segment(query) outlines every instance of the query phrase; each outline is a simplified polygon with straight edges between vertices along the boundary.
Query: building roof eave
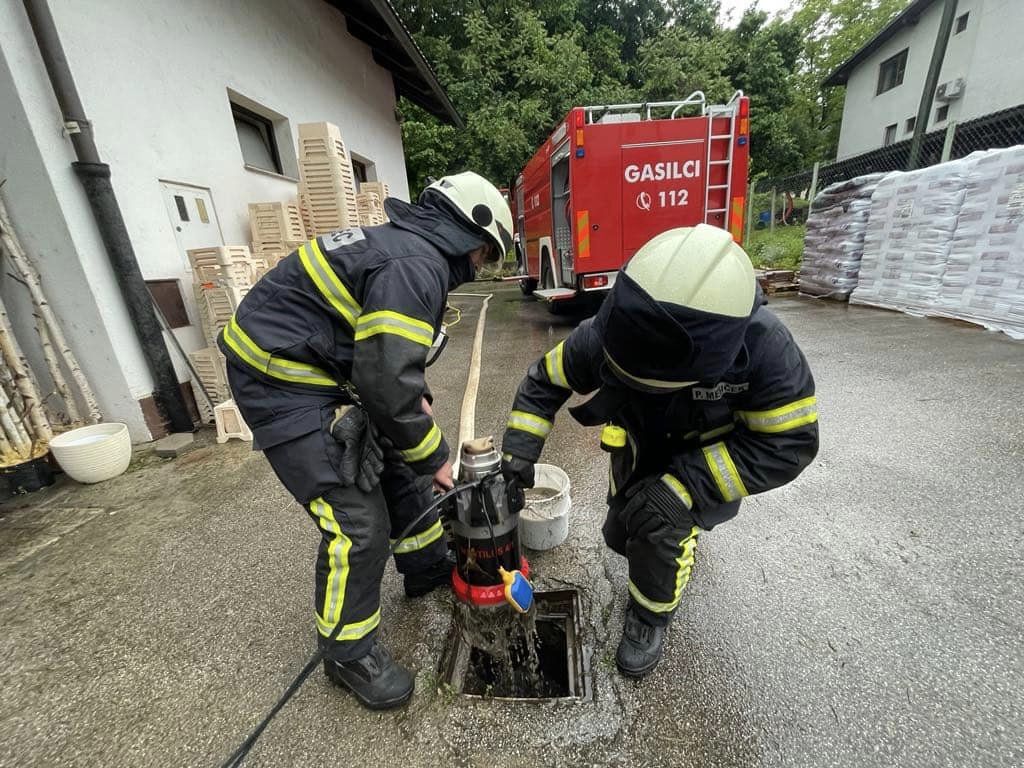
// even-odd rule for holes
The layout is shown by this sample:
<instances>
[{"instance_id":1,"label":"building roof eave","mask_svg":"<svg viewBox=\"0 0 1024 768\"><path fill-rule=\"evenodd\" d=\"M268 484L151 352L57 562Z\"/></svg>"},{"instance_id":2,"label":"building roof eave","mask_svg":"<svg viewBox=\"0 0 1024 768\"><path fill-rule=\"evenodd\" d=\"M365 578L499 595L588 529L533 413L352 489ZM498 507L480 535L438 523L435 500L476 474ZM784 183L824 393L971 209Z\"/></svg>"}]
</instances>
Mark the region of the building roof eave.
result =
<instances>
[{"instance_id":1,"label":"building roof eave","mask_svg":"<svg viewBox=\"0 0 1024 768\"><path fill-rule=\"evenodd\" d=\"M829 87L845 85L854 69L900 31L917 23L921 16L936 0L912 0L909 5L894 18L863 46L849 58L833 71L822 83L822 87Z\"/></svg>"},{"instance_id":2,"label":"building roof eave","mask_svg":"<svg viewBox=\"0 0 1024 768\"><path fill-rule=\"evenodd\" d=\"M439 119L460 128L464 126L462 118L452 103L420 49L388 0L326 0L344 16L349 33L370 47L376 63L391 72L397 94L408 99Z\"/></svg>"}]
</instances>

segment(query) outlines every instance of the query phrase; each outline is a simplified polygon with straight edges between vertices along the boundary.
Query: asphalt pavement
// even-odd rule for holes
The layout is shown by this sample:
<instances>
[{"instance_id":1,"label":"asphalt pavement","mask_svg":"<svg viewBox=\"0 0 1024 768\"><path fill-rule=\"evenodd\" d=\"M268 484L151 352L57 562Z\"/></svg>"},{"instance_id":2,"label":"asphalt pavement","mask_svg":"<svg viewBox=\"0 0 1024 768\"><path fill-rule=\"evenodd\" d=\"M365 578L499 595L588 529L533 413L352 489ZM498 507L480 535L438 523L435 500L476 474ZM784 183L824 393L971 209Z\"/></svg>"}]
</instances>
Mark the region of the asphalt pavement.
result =
<instances>
[{"instance_id":1,"label":"asphalt pavement","mask_svg":"<svg viewBox=\"0 0 1024 768\"><path fill-rule=\"evenodd\" d=\"M382 636L397 657L417 672L417 693L405 710L371 714L316 674L274 721L246 763L253 766L730 766L1021 766L1024 754L1024 345L974 327L807 299L779 298L770 303L802 345L817 379L822 443L818 460L792 485L746 501L738 518L701 537L696 569L657 671L641 682L623 680L613 668L626 591L626 562L604 547L600 534L608 463L594 431L561 415L542 459L564 468L573 482L570 538L561 548L530 555L539 589L579 589L594 686L590 701L539 704L468 700L438 686L438 663L451 618L450 594L408 601L391 566L384 579ZM206 434L197 450L172 461L141 451L126 476L88 488L63 479L55 488L0 508L0 766L214 766L227 756L314 650L311 573L317 535L304 512L285 493L262 458L237 440L219 447ZM551 314L513 287L477 283L469 290L494 294L486 319L476 432L500 436L516 388L528 365L569 333L581 317ZM462 314L443 359L428 372L439 423L454 444L480 298L455 297Z\"/></svg>"}]
</instances>

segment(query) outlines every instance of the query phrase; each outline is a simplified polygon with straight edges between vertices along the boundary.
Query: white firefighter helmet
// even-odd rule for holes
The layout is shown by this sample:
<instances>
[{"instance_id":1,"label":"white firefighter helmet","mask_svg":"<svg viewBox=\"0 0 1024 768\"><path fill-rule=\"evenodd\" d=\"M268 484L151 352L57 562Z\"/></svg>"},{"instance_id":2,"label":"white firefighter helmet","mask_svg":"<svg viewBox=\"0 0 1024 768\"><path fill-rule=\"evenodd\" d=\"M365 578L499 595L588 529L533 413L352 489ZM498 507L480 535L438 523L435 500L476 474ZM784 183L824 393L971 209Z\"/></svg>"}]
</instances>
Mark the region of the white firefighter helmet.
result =
<instances>
[{"instance_id":1,"label":"white firefighter helmet","mask_svg":"<svg viewBox=\"0 0 1024 768\"><path fill-rule=\"evenodd\" d=\"M472 171L446 176L428 186L423 194L433 190L443 195L452 203L463 218L486 233L495 250L489 254L489 261L499 261L512 247L513 220L508 203L499 190L482 176Z\"/></svg>"},{"instance_id":2,"label":"white firefighter helmet","mask_svg":"<svg viewBox=\"0 0 1024 768\"><path fill-rule=\"evenodd\" d=\"M675 228L660 234L642 246L630 260L624 270L652 299L714 314L732 317L748 317L751 313L756 283L753 267L747 254L733 239L728 231L705 224L699 224L694 227Z\"/></svg>"}]
</instances>

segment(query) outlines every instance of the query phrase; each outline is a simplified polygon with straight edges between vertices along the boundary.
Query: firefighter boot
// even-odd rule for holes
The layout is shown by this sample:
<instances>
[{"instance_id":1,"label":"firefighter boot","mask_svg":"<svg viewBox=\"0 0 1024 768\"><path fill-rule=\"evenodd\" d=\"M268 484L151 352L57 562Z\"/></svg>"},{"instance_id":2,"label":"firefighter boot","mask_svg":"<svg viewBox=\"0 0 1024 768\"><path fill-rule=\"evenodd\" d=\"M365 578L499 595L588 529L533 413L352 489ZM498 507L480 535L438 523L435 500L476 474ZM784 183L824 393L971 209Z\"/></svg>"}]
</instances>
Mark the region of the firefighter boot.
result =
<instances>
[{"instance_id":1,"label":"firefighter boot","mask_svg":"<svg viewBox=\"0 0 1024 768\"><path fill-rule=\"evenodd\" d=\"M645 620L631 599L626 609L623 633L616 654L616 663L619 670L625 677L640 678L652 671L661 658L667 625L654 625Z\"/></svg>"},{"instance_id":2,"label":"firefighter boot","mask_svg":"<svg viewBox=\"0 0 1024 768\"><path fill-rule=\"evenodd\" d=\"M425 595L439 587L451 584L451 575L457 564L450 554L446 554L441 559L421 570L406 574L404 578L404 589L407 596L413 598Z\"/></svg>"},{"instance_id":3,"label":"firefighter boot","mask_svg":"<svg viewBox=\"0 0 1024 768\"><path fill-rule=\"evenodd\" d=\"M407 702L414 690L414 678L410 672L396 662L380 642L375 640L371 650L365 655L352 661L340 662L325 658L324 667L326 675L331 682L352 692L361 703L369 709L378 710L395 708Z\"/></svg>"}]
</instances>

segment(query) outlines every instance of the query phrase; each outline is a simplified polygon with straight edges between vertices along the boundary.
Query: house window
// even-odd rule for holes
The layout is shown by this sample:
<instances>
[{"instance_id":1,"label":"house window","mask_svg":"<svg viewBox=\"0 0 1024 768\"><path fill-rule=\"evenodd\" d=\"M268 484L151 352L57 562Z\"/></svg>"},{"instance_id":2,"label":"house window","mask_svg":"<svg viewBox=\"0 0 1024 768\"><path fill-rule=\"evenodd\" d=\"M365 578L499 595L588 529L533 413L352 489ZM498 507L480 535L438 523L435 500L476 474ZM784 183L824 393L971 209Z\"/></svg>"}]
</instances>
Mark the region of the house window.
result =
<instances>
[{"instance_id":1,"label":"house window","mask_svg":"<svg viewBox=\"0 0 1024 768\"><path fill-rule=\"evenodd\" d=\"M949 109L949 105L944 105L937 108L935 118L935 123L940 123L946 121L948 117Z\"/></svg>"},{"instance_id":2,"label":"house window","mask_svg":"<svg viewBox=\"0 0 1024 768\"><path fill-rule=\"evenodd\" d=\"M367 164L361 161L353 159L352 162L353 173L358 184L368 181L367 174Z\"/></svg>"},{"instance_id":3,"label":"house window","mask_svg":"<svg viewBox=\"0 0 1024 768\"><path fill-rule=\"evenodd\" d=\"M955 24L955 29L954 34L958 34L962 32L967 28L969 13L965 13L957 17Z\"/></svg>"},{"instance_id":4,"label":"house window","mask_svg":"<svg viewBox=\"0 0 1024 768\"><path fill-rule=\"evenodd\" d=\"M284 174L277 144L273 122L269 119L241 105L231 102L231 109L240 146L245 164L254 168L279 174Z\"/></svg>"},{"instance_id":5,"label":"house window","mask_svg":"<svg viewBox=\"0 0 1024 768\"><path fill-rule=\"evenodd\" d=\"M911 117L906 120L905 127L905 133L911 133L914 131L916 124L916 117Z\"/></svg>"},{"instance_id":6,"label":"house window","mask_svg":"<svg viewBox=\"0 0 1024 768\"><path fill-rule=\"evenodd\" d=\"M900 52L881 63L879 71L878 85L876 95L892 89L902 84L905 72L909 49L904 49Z\"/></svg>"},{"instance_id":7,"label":"house window","mask_svg":"<svg viewBox=\"0 0 1024 768\"><path fill-rule=\"evenodd\" d=\"M898 128L897 124L891 124L885 128L883 142L883 146L888 146L896 142L897 128Z\"/></svg>"}]
</instances>

